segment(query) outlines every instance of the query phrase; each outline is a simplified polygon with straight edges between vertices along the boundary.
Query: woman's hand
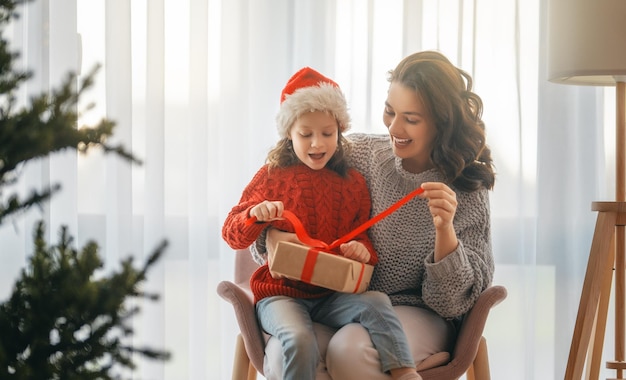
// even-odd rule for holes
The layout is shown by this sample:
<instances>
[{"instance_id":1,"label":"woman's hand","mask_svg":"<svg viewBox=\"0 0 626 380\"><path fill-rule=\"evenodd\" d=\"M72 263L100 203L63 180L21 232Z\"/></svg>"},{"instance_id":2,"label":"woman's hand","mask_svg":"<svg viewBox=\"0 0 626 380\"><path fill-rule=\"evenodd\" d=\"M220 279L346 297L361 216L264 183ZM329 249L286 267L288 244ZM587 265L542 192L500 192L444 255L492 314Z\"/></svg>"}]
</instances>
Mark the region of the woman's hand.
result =
<instances>
[{"instance_id":1,"label":"woman's hand","mask_svg":"<svg viewBox=\"0 0 626 380\"><path fill-rule=\"evenodd\" d=\"M457 203L456 194L450 187L443 183L439 182L427 182L422 184L424 191L419 197L428 199L428 204L429 210L433 218L433 222L436 229L448 228L452 225L458 204Z\"/></svg>"},{"instance_id":2,"label":"woman's hand","mask_svg":"<svg viewBox=\"0 0 626 380\"><path fill-rule=\"evenodd\" d=\"M271 201L265 200L250 209L249 214L250 217L254 217L260 222L265 222L273 220L282 217L283 212L284 208L283 202L279 201Z\"/></svg>"},{"instance_id":3,"label":"woman's hand","mask_svg":"<svg viewBox=\"0 0 626 380\"><path fill-rule=\"evenodd\" d=\"M340 245L340 250L343 256L350 259L360 262L364 263L368 263L371 257L371 255L365 245L358 241L351 241Z\"/></svg>"},{"instance_id":4,"label":"woman's hand","mask_svg":"<svg viewBox=\"0 0 626 380\"><path fill-rule=\"evenodd\" d=\"M424 191L419 197L428 199L428 207L433 219L433 223L435 227L435 240L434 261L437 262L456 250L458 245L458 241L453 223L458 203L457 204L456 194L450 187L443 183L439 182L427 182L422 184Z\"/></svg>"}]
</instances>

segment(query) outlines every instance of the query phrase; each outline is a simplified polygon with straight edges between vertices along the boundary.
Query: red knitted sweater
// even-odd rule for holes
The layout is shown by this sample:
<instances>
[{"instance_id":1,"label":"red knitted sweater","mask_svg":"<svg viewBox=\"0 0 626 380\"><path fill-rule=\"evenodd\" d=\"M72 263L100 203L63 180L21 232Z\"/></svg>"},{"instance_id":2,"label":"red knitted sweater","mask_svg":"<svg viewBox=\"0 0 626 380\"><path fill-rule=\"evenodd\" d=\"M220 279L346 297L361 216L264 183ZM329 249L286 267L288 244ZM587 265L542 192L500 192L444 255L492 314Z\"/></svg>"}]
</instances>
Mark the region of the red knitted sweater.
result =
<instances>
[{"instance_id":1,"label":"red knitted sweater","mask_svg":"<svg viewBox=\"0 0 626 380\"><path fill-rule=\"evenodd\" d=\"M301 221L308 234L312 237L329 243L348 233L368 220L371 208L370 197L364 178L355 169L350 169L345 178L330 169L313 170L305 165L298 165L285 168L275 168L269 169L266 164L256 174L244 190L239 203L232 208L223 225L222 236L232 249L242 249L251 245L269 223L259 223L249 226L245 225L250 208L265 200L284 202L284 208L294 213ZM266 263L251 276L250 283L255 302L265 297L276 295L285 295L298 298L316 298L331 294L331 290L289 279L273 279ZM368 249L371 255L370 264L374 265L379 261L366 232L354 239L361 241ZM288 220L271 221L272 226L284 231L294 232L293 226Z\"/></svg>"}]
</instances>

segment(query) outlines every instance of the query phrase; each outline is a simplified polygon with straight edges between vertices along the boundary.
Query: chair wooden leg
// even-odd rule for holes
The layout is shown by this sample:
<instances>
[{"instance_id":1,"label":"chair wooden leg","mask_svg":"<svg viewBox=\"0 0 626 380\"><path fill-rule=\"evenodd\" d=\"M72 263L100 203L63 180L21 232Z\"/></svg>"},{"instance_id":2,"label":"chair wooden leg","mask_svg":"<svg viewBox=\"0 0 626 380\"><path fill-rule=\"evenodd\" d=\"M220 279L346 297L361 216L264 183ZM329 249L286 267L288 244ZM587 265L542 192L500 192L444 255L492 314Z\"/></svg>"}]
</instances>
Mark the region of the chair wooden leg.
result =
<instances>
[{"instance_id":1,"label":"chair wooden leg","mask_svg":"<svg viewBox=\"0 0 626 380\"><path fill-rule=\"evenodd\" d=\"M469 380L476 380L476 377L474 369L472 363L469 368L467 372L466 373L466 379Z\"/></svg>"},{"instance_id":2,"label":"chair wooden leg","mask_svg":"<svg viewBox=\"0 0 626 380\"><path fill-rule=\"evenodd\" d=\"M242 337L239 333L236 338L235 355L233 365L232 380L256 380L257 374L256 370L250 361L248 356L246 352L244 342Z\"/></svg>"},{"instance_id":3,"label":"chair wooden leg","mask_svg":"<svg viewBox=\"0 0 626 380\"><path fill-rule=\"evenodd\" d=\"M248 373L248 375L247 380L256 380L257 378L257 371L255 367L253 366L252 362L249 362Z\"/></svg>"},{"instance_id":4,"label":"chair wooden leg","mask_svg":"<svg viewBox=\"0 0 626 380\"><path fill-rule=\"evenodd\" d=\"M491 380L490 373L488 355L486 340L484 337L481 337L479 344L477 353L475 358L466 375L467 380Z\"/></svg>"}]
</instances>

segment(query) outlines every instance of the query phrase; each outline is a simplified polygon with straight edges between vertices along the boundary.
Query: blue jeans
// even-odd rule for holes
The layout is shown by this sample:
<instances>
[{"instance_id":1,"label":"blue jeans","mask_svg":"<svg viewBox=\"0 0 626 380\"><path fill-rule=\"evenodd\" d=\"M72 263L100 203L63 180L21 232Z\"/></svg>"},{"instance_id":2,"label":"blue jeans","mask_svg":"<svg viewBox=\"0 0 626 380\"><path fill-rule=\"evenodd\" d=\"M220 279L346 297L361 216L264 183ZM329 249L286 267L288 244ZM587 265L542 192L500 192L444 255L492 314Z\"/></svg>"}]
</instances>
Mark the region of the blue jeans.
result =
<instances>
[{"instance_id":1,"label":"blue jeans","mask_svg":"<svg viewBox=\"0 0 626 380\"><path fill-rule=\"evenodd\" d=\"M318 299L299 299L286 296L275 296L262 299L256 305L257 316L264 331L278 339L281 344L283 353L283 380L300 380L315 379L316 366L320 360L320 356L313 328L313 322L318 322L334 328L339 328L350 323L359 323L368 331L373 344L380 356L383 373L395 368L415 367L406 336L386 294L375 291L369 291L359 294L337 293Z\"/></svg>"}]
</instances>

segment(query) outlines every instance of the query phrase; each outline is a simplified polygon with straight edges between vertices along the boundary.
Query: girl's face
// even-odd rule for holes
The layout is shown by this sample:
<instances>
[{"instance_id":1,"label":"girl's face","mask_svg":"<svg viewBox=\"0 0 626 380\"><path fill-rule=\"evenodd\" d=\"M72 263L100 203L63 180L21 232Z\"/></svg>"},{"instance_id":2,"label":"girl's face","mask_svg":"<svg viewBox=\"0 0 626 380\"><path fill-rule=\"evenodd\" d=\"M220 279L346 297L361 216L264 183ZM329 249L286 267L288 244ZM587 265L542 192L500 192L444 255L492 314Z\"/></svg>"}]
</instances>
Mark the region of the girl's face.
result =
<instances>
[{"instance_id":1,"label":"girl's face","mask_svg":"<svg viewBox=\"0 0 626 380\"><path fill-rule=\"evenodd\" d=\"M298 158L306 165L314 170L319 170L325 167L328 162L336 151L338 146L338 124L333 116L322 111L306 112L300 116L293 125L288 136L292 141L294 151Z\"/></svg>"},{"instance_id":2,"label":"girl's face","mask_svg":"<svg viewBox=\"0 0 626 380\"><path fill-rule=\"evenodd\" d=\"M389 87L387 99L385 105L383 120L388 129L394 154L402 159L404 169L413 173L419 173L434 167L430 157L437 131L431 116L425 108L421 99L415 91L397 82L392 82Z\"/></svg>"}]
</instances>

